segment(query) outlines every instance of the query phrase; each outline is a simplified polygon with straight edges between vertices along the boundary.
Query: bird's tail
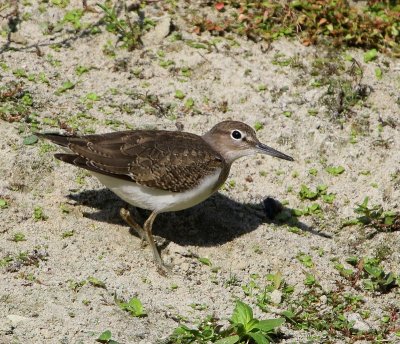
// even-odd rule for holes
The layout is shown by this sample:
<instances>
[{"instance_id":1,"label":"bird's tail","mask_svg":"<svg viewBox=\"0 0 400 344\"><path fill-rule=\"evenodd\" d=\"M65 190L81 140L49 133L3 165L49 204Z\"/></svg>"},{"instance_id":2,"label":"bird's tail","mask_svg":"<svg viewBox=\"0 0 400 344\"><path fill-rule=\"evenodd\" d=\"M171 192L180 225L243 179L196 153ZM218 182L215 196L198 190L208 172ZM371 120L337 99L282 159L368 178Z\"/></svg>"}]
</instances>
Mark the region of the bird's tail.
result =
<instances>
[{"instance_id":1,"label":"bird's tail","mask_svg":"<svg viewBox=\"0 0 400 344\"><path fill-rule=\"evenodd\" d=\"M75 136L59 134L55 133L35 133L35 135L44 139L50 140L52 142L58 145L63 147L67 147L70 142L69 139L75 137Z\"/></svg>"}]
</instances>

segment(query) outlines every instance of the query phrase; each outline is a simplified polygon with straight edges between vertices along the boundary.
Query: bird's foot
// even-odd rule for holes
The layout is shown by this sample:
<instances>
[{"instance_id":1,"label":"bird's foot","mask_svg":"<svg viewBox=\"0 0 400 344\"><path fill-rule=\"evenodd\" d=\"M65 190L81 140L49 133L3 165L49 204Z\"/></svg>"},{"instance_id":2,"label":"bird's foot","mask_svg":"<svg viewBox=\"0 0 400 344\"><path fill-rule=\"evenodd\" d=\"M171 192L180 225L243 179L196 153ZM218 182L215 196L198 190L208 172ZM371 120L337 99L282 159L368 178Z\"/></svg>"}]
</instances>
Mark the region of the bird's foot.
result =
<instances>
[{"instance_id":1,"label":"bird's foot","mask_svg":"<svg viewBox=\"0 0 400 344\"><path fill-rule=\"evenodd\" d=\"M173 266L172 264L167 264L163 262L161 264L158 262L156 262L157 267L157 271L161 276L165 277L172 272Z\"/></svg>"},{"instance_id":2,"label":"bird's foot","mask_svg":"<svg viewBox=\"0 0 400 344\"><path fill-rule=\"evenodd\" d=\"M142 248L146 246L147 244L147 240L145 232L143 228L138 224L136 222L132 217L129 211L130 210L124 209L126 208L121 208L120 211L120 215L125 222L135 231L140 238L141 240L141 246Z\"/></svg>"}]
</instances>

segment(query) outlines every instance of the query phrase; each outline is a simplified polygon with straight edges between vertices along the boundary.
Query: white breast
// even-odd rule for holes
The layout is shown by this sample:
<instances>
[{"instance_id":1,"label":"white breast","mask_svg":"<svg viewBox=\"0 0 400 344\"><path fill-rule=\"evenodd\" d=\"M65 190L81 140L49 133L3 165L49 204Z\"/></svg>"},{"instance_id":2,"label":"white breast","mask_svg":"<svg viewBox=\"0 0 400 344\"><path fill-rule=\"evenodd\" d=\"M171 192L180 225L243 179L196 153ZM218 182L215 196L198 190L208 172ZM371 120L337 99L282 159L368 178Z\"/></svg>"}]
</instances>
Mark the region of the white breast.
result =
<instances>
[{"instance_id":1,"label":"white breast","mask_svg":"<svg viewBox=\"0 0 400 344\"><path fill-rule=\"evenodd\" d=\"M191 207L205 200L212 194L222 169L218 169L215 173L204 178L196 188L179 193L156 189L136 184L132 182L93 172L90 172L103 184L121 198L130 204L143 209L156 210L157 212L176 211Z\"/></svg>"}]
</instances>

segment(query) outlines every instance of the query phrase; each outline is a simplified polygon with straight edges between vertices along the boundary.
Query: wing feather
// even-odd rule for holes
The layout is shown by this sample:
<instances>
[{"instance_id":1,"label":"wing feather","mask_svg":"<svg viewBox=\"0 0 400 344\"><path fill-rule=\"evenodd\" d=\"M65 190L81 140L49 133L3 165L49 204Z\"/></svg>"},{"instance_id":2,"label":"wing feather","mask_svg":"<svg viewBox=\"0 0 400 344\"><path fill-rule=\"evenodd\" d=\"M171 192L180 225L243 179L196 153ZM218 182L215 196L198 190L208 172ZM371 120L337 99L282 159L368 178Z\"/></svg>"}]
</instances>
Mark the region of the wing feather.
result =
<instances>
[{"instance_id":1,"label":"wing feather","mask_svg":"<svg viewBox=\"0 0 400 344\"><path fill-rule=\"evenodd\" d=\"M127 180L131 180L139 184L147 186L175 192L181 192L197 186L203 177L214 173L218 169L223 169L224 162L222 156L211 148L201 137L191 133L164 131L152 131L133 131L117 132L106 134L81 136L41 135L57 144L68 147L74 154L55 154L56 158L71 164L96 172Z\"/></svg>"}]
</instances>

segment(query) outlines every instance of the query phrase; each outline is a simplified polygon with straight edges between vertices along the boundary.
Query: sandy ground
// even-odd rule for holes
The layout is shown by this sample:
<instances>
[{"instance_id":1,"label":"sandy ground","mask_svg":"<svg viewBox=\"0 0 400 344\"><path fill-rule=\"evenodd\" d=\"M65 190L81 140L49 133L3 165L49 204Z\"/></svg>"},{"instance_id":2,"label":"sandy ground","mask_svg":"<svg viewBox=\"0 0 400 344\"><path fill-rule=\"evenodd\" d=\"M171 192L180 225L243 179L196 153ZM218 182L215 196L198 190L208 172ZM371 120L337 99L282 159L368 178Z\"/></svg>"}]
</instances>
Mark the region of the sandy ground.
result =
<instances>
[{"instance_id":1,"label":"sandy ground","mask_svg":"<svg viewBox=\"0 0 400 344\"><path fill-rule=\"evenodd\" d=\"M276 317L297 298L310 292L304 281L307 274L313 274L324 292L342 290L364 298L362 309L371 313L361 321L371 331L380 331L383 317L399 307L400 298L397 286L386 294L353 287L334 267L335 260L348 266L343 259L350 256L369 257L380 255L385 272L400 273L400 240L398 232L379 233L369 239L370 230L359 226L341 227L344 221L357 217L353 209L368 196L371 205L380 204L386 210L399 211L400 181L400 155L399 114L400 62L380 54L374 62L363 63L363 51L305 47L294 41L281 40L268 45L237 38L231 39L192 35L189 25L177 14L171 19L184 40L172 40L173 33L159 41L152 36L142 48L130 52L118 47L116 36L99 26L100 32L93 34L76 33L68 23L58 31L45 35L49 23L56 25L68 10L81 7L81 2L73 1L65 9L50 5L41 13L35 0L28 5L20 4L19 12L33 14L18 25L18 37L9 44L4 36L0 38L2 112L0 126L0 197L8 204L0 209L0 343L92 343L105 330L111 330L114 339L122 343L155 343L169 336L181 321L192 326L210 313L223 320L230 316L237 298L250 304L258 318ZM177 123L187 131L201 134L225 118L239 120L259 128L257 135L261 141L294 157L294 163L262 156L249 157L236 162L223 190L200 205L182 212L161 214L155 222L154 233L165 240L161 254L167 262L174 264L173 272L164 278L157 273L149 248L142 249L139 240L119 217L118 212L123 203L96 180L74 167L60 163L52 157L56 148L40 141L31 145L24 144L23 139L31 134L31 130L58 131L61 124L82 133L98 133L129 129L154 128L176 130ZM263 282L265 274L278 272L295 289L291 299L270 305L268 314L257 307L255 298L244 293L242 286L248 285L252 274L258 274ZM298 217L297 231L289 220L270 221L265 214L263 202L269 196L291 209L302 209L314 202L320 204L322 213ZM280 343L316 342L348 342L339 334L331 337L312 329L302 331L284 324ZM341 112L336 85L338 80L365 88L365 98ZM299 190L303 184L313 189L324 183L336 196L332 204L299 199ZM4 94L16 85L32 98L25 101L28 116L13 118L4 107L24 101L16 93L15 99ZM127 300L134 296L140 298L148 317L132 317L116 305L114 297ZM158 21L164 15L156 3L145 10L146 16ZM363 72L362 81L350 74L352 63L347 56L357 59ZM86 24L99 22L102 13L86 13L81 21ZM190 39L200 42L214 42L206 49L193 48L186 43ZM311 257L314 266L307 268L296 257L302 252ZM326 166L343 166L346 171L336 176L326 172ZM61 93L56 92L67 79L76 86ZM87 282L90 276L104 282L104 289ZM213 267L200 263L198 257L208 257ZM385 337L389 342L396 343L394 330ZM105 45L115 52L115 58L104 53ZM81 65L89 70L79 76L75 71ZM374 73L378 66L383 71L379 80ZM184 100L175 97L177 89L184 93ZM136 216L145 218L147 213L140 210ZM399 328L399 321L394 319L391 326ZM29 77L21 76L17 69L24 70ZM24 240L14 240L21 232ZM185 102L193 98L193 107Z\"/></svg>"}]
</instances>

